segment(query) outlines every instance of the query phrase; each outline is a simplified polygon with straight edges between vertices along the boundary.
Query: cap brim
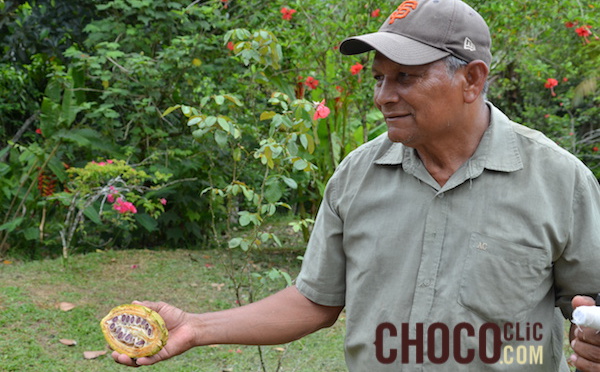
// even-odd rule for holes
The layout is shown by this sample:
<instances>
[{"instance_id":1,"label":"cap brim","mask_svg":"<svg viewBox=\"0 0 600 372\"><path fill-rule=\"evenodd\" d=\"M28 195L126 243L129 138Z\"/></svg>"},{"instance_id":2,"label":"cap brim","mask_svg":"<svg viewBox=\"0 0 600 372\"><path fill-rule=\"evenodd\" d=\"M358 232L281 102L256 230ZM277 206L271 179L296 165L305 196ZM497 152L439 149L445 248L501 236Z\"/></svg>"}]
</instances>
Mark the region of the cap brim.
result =
<instances>
[{"instance_id":1,"label":"cap brim","mask_svg":"<svg viewBox=\"0 0 600 372\"><path fill-rule=\"evenodd\" d=\"M421 65L433 62L450 55L450 53L430 46L404 36L387 32L377 32L368 34L347 38L340 45L339 49L342 54L351 55L363 53L372 50L377 50L394 62L405 65Z\"/></svg>"}]
</instances>

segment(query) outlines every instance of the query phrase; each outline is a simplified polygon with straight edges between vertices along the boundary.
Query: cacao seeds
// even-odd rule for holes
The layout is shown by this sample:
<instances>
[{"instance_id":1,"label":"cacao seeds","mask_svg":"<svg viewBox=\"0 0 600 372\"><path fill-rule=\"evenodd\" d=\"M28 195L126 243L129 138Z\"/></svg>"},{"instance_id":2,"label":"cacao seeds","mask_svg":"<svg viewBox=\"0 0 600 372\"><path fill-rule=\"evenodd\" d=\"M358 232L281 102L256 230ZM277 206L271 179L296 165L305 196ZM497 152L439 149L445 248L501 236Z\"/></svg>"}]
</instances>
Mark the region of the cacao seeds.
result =
<instances>
[{"instance_id":1,"label":"cacao seeds","mask_svg":"<svg viewBox=\"0 0 600 372\"><path fill-rule=\"evenodd\" d=\"M164 346L168 339L168 332L163 319L158 313L144 306L136 304L130 304L114 307L102 320L100 324L105 338L112 349L120 353L125 354L132 358L136 358L153 355L159 352Z\"/></svg>"}]
</instances>

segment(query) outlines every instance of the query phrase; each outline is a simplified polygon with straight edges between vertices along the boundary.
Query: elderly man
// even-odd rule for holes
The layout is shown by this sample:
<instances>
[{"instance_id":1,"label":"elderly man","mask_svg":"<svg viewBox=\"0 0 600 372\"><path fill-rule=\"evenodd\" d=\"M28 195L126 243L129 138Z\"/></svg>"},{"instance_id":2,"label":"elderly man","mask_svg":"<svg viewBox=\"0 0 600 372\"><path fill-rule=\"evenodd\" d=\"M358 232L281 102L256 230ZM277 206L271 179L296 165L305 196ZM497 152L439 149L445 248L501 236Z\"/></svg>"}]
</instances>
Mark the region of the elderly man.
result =
<instances>
[{"instance_id":1,"label":"elderly man","mask_svg":"<svg viewBox=\"0 0 600 372\"><path fill-rule=\"evenodd\" d=\"M563 315L569 319L574 306L594 305L594 300L577 294L595 295L600 289L600 192L597 180L581 162L541 134L511 121L484 98L491 58L489 30L481 15L459 0L409 0L400 5L377 32L347 39L339 47L344 55L373 51L374 103L383 114L389 131L348 155L329 181L296 285L256 303L216 313L190 314L163 303L144 303L164 316L171 333L166 347L155 356L134 361L124 355L112 354L119 363L146 365L177 355L195 346L219 343L274 344L289 342L334 323L344 306L347 312L346 359L349 371L569 371L563 352ZM594 329L582 328L573 331L571 363L582 371L600 371L600 337Z\"/></svg>"}]
</instances>

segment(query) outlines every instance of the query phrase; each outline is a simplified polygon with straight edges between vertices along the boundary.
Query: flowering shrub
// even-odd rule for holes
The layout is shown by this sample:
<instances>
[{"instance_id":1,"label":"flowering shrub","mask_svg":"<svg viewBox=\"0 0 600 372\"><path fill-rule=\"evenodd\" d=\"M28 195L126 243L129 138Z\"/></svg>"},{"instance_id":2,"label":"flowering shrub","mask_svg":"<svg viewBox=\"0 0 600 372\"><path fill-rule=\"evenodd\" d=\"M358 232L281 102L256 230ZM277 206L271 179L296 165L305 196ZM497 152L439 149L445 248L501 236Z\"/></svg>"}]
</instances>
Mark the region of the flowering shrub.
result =
<instances>
[{"instance_id":1,"label":"flowering shrub","mask_svg":"<svg viewBox=\"0 0 600 372\"><path fill-rule=\"evenodd\" d=\"M115 226L122 231L130 231L136 229L138 224L151 231L155 225L150 221L159 217L164 210L167 200L163 198L152 197L152 193L165 186L164 182L171 177L156 171L152 176L140 168L129 165L123 160L108 159L103 161L91 161L82 168L71 167L67 171L71 178L67 185L69 191L55 194L54 197L62 202L68 209L63 227L60 232L63 248L63 257L67 257L72 240L78 228L85 230L88 235L101 232L100 226L105 226L110 233L116 235L120 230L114 231ZM93 225L94 232L86 230L86 217ZM143 212L143 216L138 216L138 208Z\"/></svg>"}]
</instances>

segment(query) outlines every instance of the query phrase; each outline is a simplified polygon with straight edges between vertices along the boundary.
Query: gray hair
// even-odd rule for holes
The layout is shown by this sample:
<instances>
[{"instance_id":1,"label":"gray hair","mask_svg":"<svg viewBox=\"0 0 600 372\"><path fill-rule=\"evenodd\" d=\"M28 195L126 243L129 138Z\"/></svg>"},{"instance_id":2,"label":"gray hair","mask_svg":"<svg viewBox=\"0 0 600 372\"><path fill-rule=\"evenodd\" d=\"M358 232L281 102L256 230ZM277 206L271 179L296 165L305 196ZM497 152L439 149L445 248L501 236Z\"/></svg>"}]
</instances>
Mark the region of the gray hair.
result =
<instances>
[{"instance_id":1,"label":"gray hair","mask_svg":"<svg viewBox=\"0 0 600 372\"><path fill-rule=\"evenodd\" d=\"M442 60L446 63L446 68L449 75L452 76L461 68L469 63L465 61L452 55L449 55ZM489 82L490 81L486 80L484 87L481 93L482 96L485 100L489 86Z\"/></svg>"}]
</instances>

